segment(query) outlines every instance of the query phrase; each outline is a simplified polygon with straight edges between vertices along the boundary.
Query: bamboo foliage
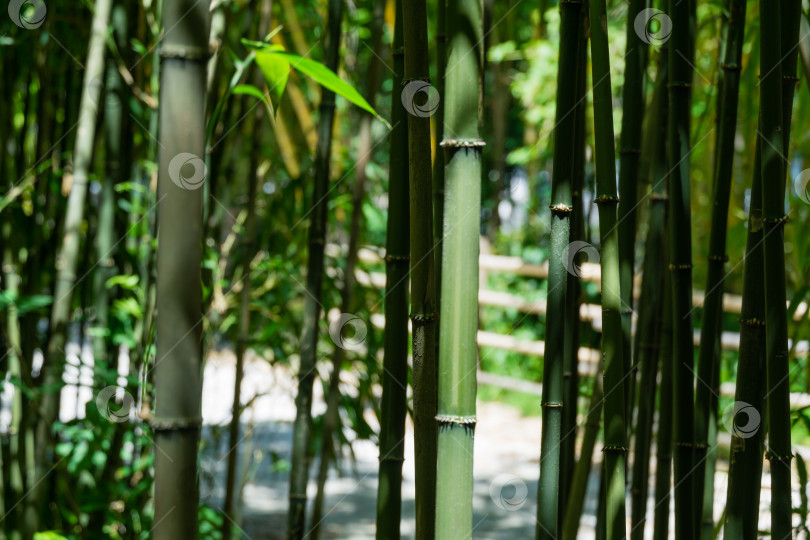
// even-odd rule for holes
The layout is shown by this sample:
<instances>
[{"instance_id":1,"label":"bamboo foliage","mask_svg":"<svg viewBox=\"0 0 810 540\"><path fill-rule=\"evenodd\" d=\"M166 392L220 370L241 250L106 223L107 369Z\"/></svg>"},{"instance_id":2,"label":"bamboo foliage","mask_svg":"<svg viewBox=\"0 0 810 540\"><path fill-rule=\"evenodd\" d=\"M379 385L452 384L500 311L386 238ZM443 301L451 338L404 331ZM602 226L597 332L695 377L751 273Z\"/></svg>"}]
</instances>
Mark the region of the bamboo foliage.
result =
<instances>
[{"instance_id":1,"label":"bamboo foliage","mask_svg":"<svg viewBox=\"0 0 810 540\"><path fill-rule=\"evenodd\" d=\"M546 352L543 371L544 390L542 400L541 467L538 496L536 539L558 537L559 496L560 452L563 405L563 376L565 357L565 344L566 320L568 273L566 267L568 245L570 241L570 216L572 212L572 180L575 155L576 92L558 92L557 97L554 139L554 174L552 179L551 210L551 240L549 253L548 306L546 321ZM581 2L560 2L561 21L558 78L557 87L577 87L581 18Z\"/></svg>"},{"instance_id":2,"label":"bamboo foliage","mask_svg":"<svg viewBox=\"0 0 810 540\"><path fill-rule=\"evenodd\" d=\"M483 64L482 49L482 6L475 0L456 0L446 4L447 68L445 80L445 135L442 143L445 153L445 197L443 235L442 268L463 270L442 273L439 358L438 421L439 425L436 497L436 537L442 540L466 540L472 537L472 495L473 437L475 422L478 312L477 308L480 201L482 168L481 155L483 144L479 132Z\"/></svg>"},{"instance_id":3,"label":"bamboo foliage","mask_svg":"<svg viewBox=\"0 0 810 540\"><path fill-rule=\"evenodd\" d=\"M313 387L317 355L318 327L322 308L321 304L324 267L324 247L326 232L328 188L334 117L335 97L333 92L324 88L321 95L318 143L316 148L310 224L306 287L308 292L305 304L301 338L301 357L298 375L298 393L296 397L296 418L294 424L293 449L290 476L289 507L287 536L292 540L303 538L305 531L305 518L312 424L311 412ZM327 37L324 45L326 66L334 72L338 65L340 46L340 33L343 5L342 0L330 0L328 4Z\"/></svg>"}]
</instances>

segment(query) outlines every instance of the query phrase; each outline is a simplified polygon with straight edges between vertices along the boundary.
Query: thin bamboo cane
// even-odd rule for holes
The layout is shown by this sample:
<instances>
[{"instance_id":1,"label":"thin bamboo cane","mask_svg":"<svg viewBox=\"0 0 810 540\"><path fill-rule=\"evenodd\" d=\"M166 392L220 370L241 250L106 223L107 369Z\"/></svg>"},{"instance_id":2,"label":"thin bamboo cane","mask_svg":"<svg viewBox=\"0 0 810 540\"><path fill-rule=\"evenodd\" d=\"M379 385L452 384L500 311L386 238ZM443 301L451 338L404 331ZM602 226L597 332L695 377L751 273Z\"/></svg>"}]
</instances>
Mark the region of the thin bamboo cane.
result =
<instances>
[{"instance_id":1,"label":"thin bamboo cane","mask_svg":"<svg viewBox=\"0 0 810 540\"><path fill-rule=\"evenodd\" d=\"M388 200L397 202L389 205L386 238L386 287L384 343L384 358L382 383L379 480L377 498L376 540L398 540L400 536L402 464L404 460L408 339L408 293L409 243L408 217L409 213L408 186L407 130L404 121L405 111L397 92L392 92L392 129L390 137ZM400 88L404 75L404 60L402 46L402 11L401 0L396 0L394 38L393 44L394 88Z\"/></svg>"},{"instance_id":2,"label":"thin bamboo cane","mask_svg":"<svg viewBox=\"0 0 810 540\"><path fill-rule=\"evenodd\" d=\"M551 235L549 255L548 304L546 319L546 354L543 365L542 428L536 535L537 540L556 538L558 534L558 518L561 506L559 498L560 451L563 405L563 375L565 359L565 349L568 272L566 263L570 256L567 252L570 239L570 216L572 212L572 180L575 155L576 107L576 92L563 90L577 87L577 65L579 58L582 1L574 0L560 3L561 26L557 86L556 118L554 136L554 173L552 178L551 211Z\"/></svg>"},{"instance_id":3,"label":"thin bamboo cane","mask_svg":"<svg viewBox=\"0 0 810 540\"><path fill-rule=\"evenodd\" d=\"M613 540L626 537L625 487L626 449L626 406L624 388L626 376L623 363L623 343L621 309L617 220L616 208L619 201L616 190L610 65L608 45L606 4L604 0L591 0L590 17L596 172L597 196L594 202L599 206L599 225L601 240L601 264L603 325L602 348L605 365L604 383L605 391L605 444L604 449L605 475L605 522L606 539Z\"/></svg>"},{"instance_id":4,"label":"thin bamboo cane","mask_svg":"<svg viewBox=\"0 0 810 540\"><path fill-rule=\"evenodd\" d=\"M320 319L324 261L324 246L326 231L329 174L335 106L335 93L323 88L320 106L320 120L318 128L318 142L315 159L315 173L312 199L306 288L308 293L304 310L301 344L301 358L298 375L298 393L296 397L296 417L294 425L293 448L290 481L288 527L287 535L290 540L298 540L304 537L308 478L309 473L312 420L311 416L312 392L316 366L318 335L318 323ZM339 60L340 32L343 4L342 0L328 0L327 38L324 46L326 67L335 72Z\"/></svg>"},{"instance_id":5,"label":"thin bamboo cane","mask_svg":"<svg viewBox=\"0 0 810 540\"><path fill-rule=\"evenodd\" d=\"M671 274L664 271L663 308L663 318L661 326L660 348L661 380L659 387L659 404L658 431L656 437L656 455L655 501L653 535L654 540L666 540L670 538L669 524L670 520L670 503L672 484L672 457L673 409L676 404L674 400L674 389L673 378L669 376L673 368L673 349L672 345L673 335L673 321Z\"/></svg>"}]
</instances>

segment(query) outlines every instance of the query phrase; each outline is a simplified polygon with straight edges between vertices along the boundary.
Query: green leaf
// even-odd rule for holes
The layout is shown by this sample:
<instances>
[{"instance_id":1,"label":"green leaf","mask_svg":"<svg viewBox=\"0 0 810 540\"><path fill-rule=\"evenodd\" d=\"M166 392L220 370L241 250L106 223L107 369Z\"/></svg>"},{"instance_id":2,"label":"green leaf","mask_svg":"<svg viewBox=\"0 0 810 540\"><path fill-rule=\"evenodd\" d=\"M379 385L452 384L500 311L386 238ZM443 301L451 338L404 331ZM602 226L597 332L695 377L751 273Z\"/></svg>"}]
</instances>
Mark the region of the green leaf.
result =
<instances>
[{"instance_id":1,"label":"green leaf","mask_svg":"<svg viewBox=\"0 0 810 540\"><path fill-rule=\"evenodd\" d=\"M139 280L139 275L117 275L108 279L105 286L109 289L117 285L123 288L123 289L134 290L138 284Z\"/></svg>"},{"instance_id":2,"label":"green leaf","mask_svg":"<svg viewBox=\"0 0 810 540\"><path fill-rule=\"evenodd\" d=\"M19 315L38 310L51 304L53 299L51 295L31 295L20 298L18 302L18 313Z\"/></svg>"},{"instance_id":3,"label":"green leaf","mask_svg":"<svg viewBox=\"0 0 810 540\"><path fill-rule=\"evenodd\" d=\"M256 62L265 78L274 109L278 110L280 102L288 81L290 69L290 64L288 60L279 54L272 52L270 48L256 53Z\"/></svg>"}]
</instances>

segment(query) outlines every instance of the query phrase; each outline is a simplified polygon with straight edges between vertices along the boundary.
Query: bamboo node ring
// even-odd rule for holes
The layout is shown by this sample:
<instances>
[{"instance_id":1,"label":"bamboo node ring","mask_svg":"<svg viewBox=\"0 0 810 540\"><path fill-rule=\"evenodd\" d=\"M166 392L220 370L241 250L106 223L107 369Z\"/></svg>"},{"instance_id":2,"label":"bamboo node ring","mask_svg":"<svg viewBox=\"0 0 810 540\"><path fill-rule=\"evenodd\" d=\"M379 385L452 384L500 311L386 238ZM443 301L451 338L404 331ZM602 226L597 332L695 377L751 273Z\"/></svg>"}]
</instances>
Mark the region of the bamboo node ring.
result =
<instances>
[{"instance_id":1,"label":"bamboo node ring","mask_svg":"<svg viewBox=\"0 0 810 540\"><path fill-rule=\"evenodd\" d=\"M159 50L159 56L163 58L174 58L189 61L207 61L210 55L210 51L208 47L204 47L186 46L174 44L162 44Z\"/></svg>"},{"instance_id":2,"label":"bamboo node ring","mask_svg":"<svg viewBox=\"0 0 810 540\"><path fill-rule=\"evenodd\" d=\"M727 71L737 71L737 72L741 71L741 66L738 64L721 64L721 69Z\"/></svg>"},{"instance_id":3,"label":"bamboo node ring","mask_svg":"<svg viewBox=\"0 0 810 540\"><path fill-rule=\"evenodd\" d=\"M435 311L428 313L424 314L412 315L411 318L413 325L424 325L435 322L438 318L438 313Z\"/></svg>"},{"instance_id":4,"label":"bamboo node ring","mask_svg":"<svg viewBox=\"0 0 810 540\"><path fill-rule=\"evenodd\" d=\"M435 418L436 421L442 424L456 424L464 426L475 425L477 420L476 421L476 416L441 415L440 415L436 415Z\"/></svg>"},{"instance_id":5,"label":"bamboo node ring","mask_svg":"<svg viewBox=\"0 0 810 540\"><path fill-rule=\"evenodd\" d=\"M629 449L621 445L605 445L602 450L605 453L626 453Z\"/></svg>"},{"instance_id":6,"label":"bamboo node ring","mask_svg":"<svg viewBox=\"0 0 810 540\"><path fill-rule=\"evenodd\" d=\"M154 431L181 431L195 429L199 429L202 423L202 418L198 416L196 417L185 417L163 418L152 416L148 418L148 422Z\"/></svg>"},{"instance_id":7,"label":"bamboo node ring","mask_svg":"<svg viewBox=\"0 0 810 540\"><path fill-rule=\"evenodd\" d=\"M778 217L774 218L762 218L761 220L763 224L770 225L777 225L789 223L790 219L788 215Z\"/></svg>"},{"instance_id":8,"label":"bamboo node ring","mask_svg":"<svg viewBox=\"0 0 810 540\"><path fill-rule=\"evenodd\" d=\"M748 319L744 318L740 318L739 321L740 324L745 326L757 328L765 328L765 322L761 321L756 318L752 318Z\"/></svg>"},{"instance_id":9,"label":"bamboo node ring","mask_svg":"<svg viewBox=\"0 0 810 540\"><path fill-rule=\"evenodd\" d=\"M652 203L653 202L665 202L669 200L669 198L667 194L652 193L648 196Z\"/></svg>"},{"instance_id":10,"label":"bamboo node ring","mask_svg":"<svg viewBox=\"0 0 810 540\"><path fill-rule=\"evenodd\" d=\"M483 140L477 139L444 139L440 144L441 147L446 148L478 148L483 147L487 144Z\"/></svg>"},{"instance_id":11,"label":"bamboo node ring","mask_svg":"<svg viewBox=\"0 0 810 540\"><path fill-rule=\"evenodd\" d=\"M549 207L553 215L563 216L570 215L573 211L573 207L567 205L560 203L562 204L550 205Z\"/></svg>"},{"instance_id":12,"label":"bamboo node ring","mask_svg":"<svg viewBox=\"0 0 810 540\"><path fill-rule=\"evenodd\" d=\"M669 270L674 271L681 271L690 270L693 268L692 264L670 264L669 266Z\"/></svg>"},{"instance_id":13,"label":"bamboo node ring","mask_svg":"<svg viewBox=\"0 0 810 540\"><path fill-rule=\"evenodd\" d=\"M779 456L773 452L769 450L765 456L769 461L774 462L790 463L794 456L792 453L785 456Z\"/></svg>"},{"instance_id":14,"label":"bamboo node ring","mask_svg":"<svg viewBox=\"0 0 810 540\"><path fill-rule=\"evenodd\" d=\"M406 262L410 260L410 256L408 255L396 255L390 254L392 255L386 255L384 259L385 262Z\"/></svg>"},{"instance_id":15,"label":"bamboo node ring","mask_svg":"<svg viewBox=\"0 0 810 540\"><path fill-rule=\"evenodd\" d=\"M598 205L601 204L605 204L609 203L618 204L620 201L619 197L615 196L604 195L600 195L594 199L594 203Z\"/></svg>"},{"instance_id":16,"label":"bamboo node ring","mask_svg":"<svg viewBox=\"0 0 810 540\"><path fill-rule=\"evenodd\" d=\"M722 256L712 255L710 255L706 258L710 261L718 262L722 262L724 263L729 261L729 257L727 254Z\"/></svg>"},{"instance_id":17,"label":"bamboo node ring","mask_svg":"<svg viewBox=\"0 0 810 540\"><path fill-rule=\"evenodd\" d=\"M563 403L544 403L543 402L542 407L547 408L563 408Z\"/></svg>"},{"instance_id":18,"label":"bamboo node ring","mask_svg":"<svg viewBox=\"0 0 810 540\"><path fill-rule=\"evenodd\" d=\"M405 86L411 82L418 81L425 82L429 84L430 84L431 81L429 77L417 77L413 78L403 78L401 85Z\"/></svg>"}]
</instances>

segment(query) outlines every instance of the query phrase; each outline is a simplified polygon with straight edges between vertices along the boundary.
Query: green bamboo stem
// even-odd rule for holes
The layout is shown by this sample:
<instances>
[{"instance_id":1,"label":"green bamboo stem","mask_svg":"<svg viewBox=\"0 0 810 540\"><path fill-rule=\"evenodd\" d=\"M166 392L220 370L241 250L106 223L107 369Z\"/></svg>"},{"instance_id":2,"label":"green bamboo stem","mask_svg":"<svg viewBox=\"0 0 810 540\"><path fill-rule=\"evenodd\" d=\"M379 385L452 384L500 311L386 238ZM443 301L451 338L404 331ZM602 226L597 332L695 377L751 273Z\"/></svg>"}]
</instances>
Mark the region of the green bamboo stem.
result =
<instances>
[{"instance_id":1,"label":"green bamboo stem","mask_svg":"<svg viewBox=\"0 0 810 540\"><path fill-rule=\"evenodd\" d=\"M638 15L646 6L647 0L630 0L627 13L625 69L622 97L622 117L619 147L619 194L621 199L618 206L619 253L622 308L623 363L625 372L631 374L626 381L627 418L631 420L635 394L636 365L631 365L632 351L631 331L633 307L633 280L635 265L635 249L637 224L638 186L642 140L642 129L645 107L645 83L648 58L648 45L635 29L635 21ZM627 422L627 429L631 429L632 422Z\"/></svg>"},{"instance_id":2,"label":"green bamboo stem","mask_svg":"<svg viewBox=\"0 0 810 540\"><path fill-rule=\"evenodd\" d=\"M67 208L57 262L57 273L50 322L50 336L42 369L43 389L38 406L41 412L36 428L36 440L34 462L35 468L32 486L31 501L34 512L26 522L26 535L32 535L37 530L39 518L37 510L44 504L49 483L44 481L49 472L48 456L51 440L51 432L58 413L59 391L65 357L64 350L67 339L67 331L76 279L82 235L82 226L88 181L95 138L101 88L93 82L103 76L105 66L106 32L111 10L112 0L98 0L95 5L82 91L79 117L73 157L73 180L67 203Z\"/></svg>"},{"instance_id":3,"label":"green bamboo stem","mask_svg":"<svg viewBox=\"0 0 810 540\"><path fill-rule=\"evenodd\" d=\"M645 243L645 253L641 294L638 308L639 320L634 351L634 363L641 371L634 445L631 492L632 498L631 516L632 522L631 539L639 540L643 539L649 487L649 462L651 451L653 415L655 410L656 382L660 351L663 297L666 230L667 116L667 104L666 71L667 49L663 48L659 65L659 75L651 107L654 117L651 172L652 176L652 190L650 196L650 213L648 233Z\"/></svg>"},{"instance_id":4,"label":"green bamboo stem","mask_svg":"<svg viewBox=\"0 0 810 540\"><path fill-rule=\"evenodd\" d=\"M393 91L392 96L389 172L388 201L402 201L388 206L386 245L386 280L384 344L384 358L382 380L379 480L377 498L376 540L398 540L400 536L402 466L404 459L408 340L408 278L409 262L407 130L405 123L405 111L398 93ZM404 59L402 45L402 13L401 0L396 0L393 50L394 88L400 88L404 72Z\"/></svg>"},{"instance_id":5,"label":"green bamboo stem","mask_svg":"<svg viewBox=\"0 0 810 540\"><path fill-rule=\"evenodd\" d=\"M437 424L435 419L437 408L436 350L435 339L437 313L433 250L434 242L430 141L430 118L424 114L414 114L413 108L407 116L408 136L410 202L411 213L410 226L411 302L414 408L416 499L416 537L428 540L432 539L436 525L436 478ZM429 81L429 70L426 5L425 0L404 0L402 8L405 61L404 91ZM412 106L427 96L421 92L410 96Z\"/></svg>"},{"instance_id":6,"label":"green bamboo stem","mask_svg":"<svg viewBox=\"0 0 810 540\"><path fill-rule=\"evenodd\" d=\"M740 320L740 347L738 359L735 401L750 405L762 418L764 411L764 389L762 383L766 376L765 367L765 303L763 282L764 278L761 169L760 162L760 138L757 136L744 264L743 296ZM752 433L733 430L729 461L729 475L724 533L724 537L751 540L758 538L758 511L751 511L759 507L763 460L764 430L758 426ZM748 425L752 418L746 413L741 425Z\"/></svg>"},{"instance_id":7,"label":"green bamboo stem","mask_svg":"<svg viewBox=\"0 0 810 540\"><path fill-rule=\"evenodd\" d=\"M782 95L782 67L780 9L787 9L787 3L775 2L771 4L760 4L761 35L760 40L760 140L762 185L764 282L765 296L767 395L769 448L766 456L769 461L772 484L772 537L781 540L792 537L791 514L790 462L792 458L790 424L788 347L784 256L784 202L785 182L784 133L790 126L783 124Z\"/></svg>"},{"instance_id":8,"label":"green bamboo stem","mask_svg":"<svg viewBox=\"0 0 810 540\"><path fill-rule=\"evenodd\" d=\"M538 491L537 524L535 537L540 540L558 537L560 452L563 404L563 376L565 357L566 320L568 273L566 264L568 259L567 251L570 240L570 216L572 212L572 182L575 147L576 116L577 95L575 91L562 91L563 88L577 88L577 65L579 58L582 1L561 1L560 8L561 26L557 86L556 118L555 122L551 206L551 234L549 254L548 307L546 318L546 352L544 360L543 378L541 452Z\"/></svg>"},{"instance_id":9,"label":"green bamboo stem","mask_svg":"<svg viewBox=\"0 0 810 540\"><path fill-rule=\"evenodd\" d=\"M606 539L613 540L626 537L625 487L626 429L624 387L623 343L621 309L617 217L616 209L619 199L616 192L615 155L606 8L604 0L591 0L590 17L596 173L597 196L594 202L599 206L599 225L601 240L601 277L603 322L602 349L605 365L604 379L605 395L605 444L604 448L606 512Z\"/></svg>"},{"instance_id":10,"label":"green bamboo stem","mask_svg":"<svg viewBox=\"0 0 810 540\"><path fill-rule=\"evenodd\" d=\"M600 431L604 397L602 377L596 376L594 380L593 388L585 424L579 460L576 462L569 496L564 517L561 537L565 540L576 540L580 521L583 510L588 480L592 472L593 451Z\"/></svg>"},{"instance_id":11,"label":"green bamboo stem","mask_svg":"<svg viewBox=\"0 0 810 540\"><path fill-rule=\"evenodd\" d=\"M568 272L567 279L566 312L564 357L565 369L563 376L563 403L569 405L563 406L560 455L560 488L559 523L563 524L569 501L569 495L574 478L576 463L577 418L579 390L579 361L580 319L581 285L579 277L573 272ZM587 67L588 52L587 11L587 3L583 3L579 23L581 29L579 39L577 58L577 74L573 172L571 197L573 211L571 217L569 242L584 241L584 216L582 199L584 186L585 166Z\"/></svg>"},{"instance_id":12,"label":"green bamboo stem","mask_svg":"<svg viewBox=\"0 0 810 540\"><path fill-rule=\"evenodd\" d=\"M717 403L715 390L719 385L716 375L721 357L721 350L723 281L725 276L727 221L734 159L734 140L736 136L737 113L746 7L746 0L728 0L729 17L725 34L717 107L719 128L716 148L710 237L705 301L703 311L697 375L700 382L696 386L695 419L696 463L695 476L695 516L701 516L701 535L704 540L711 540L713 531L713 461L706 459L710 430L716 428Z\"/></svg>"},{"instance_id":13,"label":"green bamboo stem","mask_svg":"<svg viewBox=\"0 0 810 540\"><path fill-rule=\"evenodd\" d=\"M669 116L669 158L671 165L669 189L669 267L672 274L673 299L673 380L675 400L673 427L676 535L680 538L694 537L698 533L694 510L694 479L692 472L694 461L694 372L693 331L691 314L692 308L692 261L690 185L690 110L694 39L691 29L692 9L689 2L670 0L668 13L672 20L672 34L669 43L671 51L668 57Z\"/></svg>"},{"instance_id":14,"label":"green bamboo stem","mask_svg":"<svg viewBox=\"0 0 810 540\"><path fill-rule=\"evenodd\" d=\"M176 172L171 164L183 153L192 154L198 160L193 173L199 174L205 150L205 86L208 51L208 10L206 5L189 0L168 0L163 4L162 23L165 33L161 43L160 138L158 184L157 321L157 347L154 370L155 414L152 423L155 436L155 511L152 535L154 539L197 538L197 454L201 420L202 366L202 310L201 269L203 233L202 210L202 190L179 187L177 177L192 178L183 168ZM192 158L182 157L187 162Z\"/></svg>"},{"instance_id":15,"label":"green bamboo stem","mask_svg":"<svg viewBox=\"0 0 810 540\"><path fill-rule=\"evenodd\" d=\"M445 81L445 136L442 143L445 153L445 170L446 192L444 212L442 266L459 270L442 274L442 311L440 319L440 349L438 418L439 424L436 506L436 537L442 540L466 540L472 537L473 439L475 424L476 370L477 364L479 226L482 166L481 155L483 143L479 135L480 109L483 69L482 46L482 7L476 0L461 0L447 3L447 71Z\"/></svg>"},{"instance_id":16,"label":"green bamboo stem","mask_svg":"<svg viewBox=\"0 0 810 540\"><path fill-rule=\"evenodd\" d=\"M661 380L659 387L659 402L658 431L656 437L656 451L655 506L654 511L653 540L666 540L670 538L669 526L670 520L670 501L672 485L672 461L673 408L679 404L674 402L674 389L673 378L669 375L673 368L673 318L671 276L669 272L664 272L663 304L663 318L661 326L660 346Z\"/></svg>"},{"instance_id":17,"label":"green bamboo stem","mask_svg":"<svg viewBox=\"0 0 810 540\"><path fill-rule=\"evenodd\" d=\"M374 119L371 115L363 114L359 131L359 140L357 152L356 175L352 199L352 209L349 228L349 239L346 260L344 285L341 294L341 313L351 313L355 281L354 277L361 230L363 202L365 197L367 180L365 172L372 152L373 144L371 130ZM341 395L339 386L340 374L347 351L342 347L337 347L334 351L327 400L327 409L321 435L322 445L317 481L317 490L314 502L309 536L310 540L317 540L319 536L326 482L330 465L334 460L336 452L334 434L341 429L339 409ZM382 42L382 29L384 5L382 1L377 1L374 6L374 15L370 26L372 50L379 50ZM381 63L372 57L366 77L366 96L370 103L374 103L381 75Z\"/></svg>"},{"instance_id":18,"label":"green bamboo stem","mask_svg":"<svg viewBox=\"0 0 810 540\"><path fill-rule=\"evenodd\" d=\"M324 88L321 97L317 144L314 168L315 172L312 201L306 288L308 292L304 309L301 344L301 357L298 376L298 393L296 397L296 417L294 425L292 460L290 480L288 526L287 536L291 540L299 540L305 535L305 516L309 470L312 423L311 413L312 393L317 358L318 324L322 308L321 303L324 268L324 247L326 231L329 174L335 106L335 94ZM326 67L336 72L339 59L340 33L343 5L342 0L328 0L327 36L324 46Z\"/></svg>"}]
</instances>

